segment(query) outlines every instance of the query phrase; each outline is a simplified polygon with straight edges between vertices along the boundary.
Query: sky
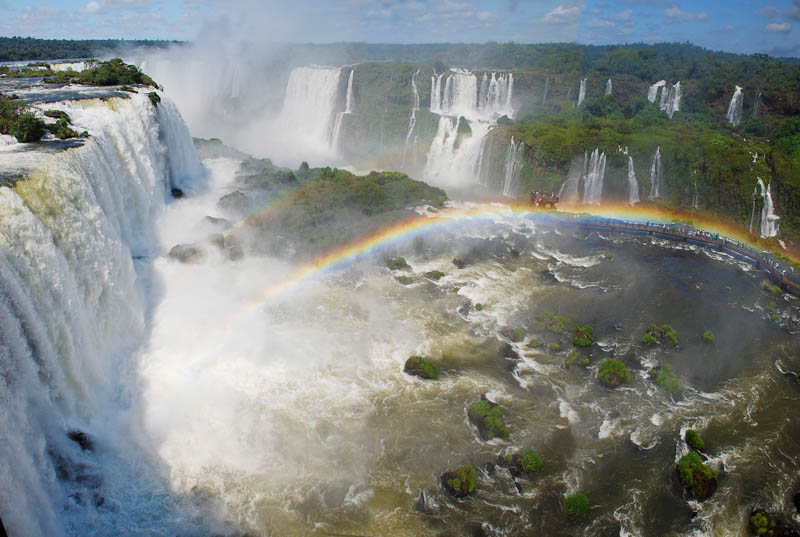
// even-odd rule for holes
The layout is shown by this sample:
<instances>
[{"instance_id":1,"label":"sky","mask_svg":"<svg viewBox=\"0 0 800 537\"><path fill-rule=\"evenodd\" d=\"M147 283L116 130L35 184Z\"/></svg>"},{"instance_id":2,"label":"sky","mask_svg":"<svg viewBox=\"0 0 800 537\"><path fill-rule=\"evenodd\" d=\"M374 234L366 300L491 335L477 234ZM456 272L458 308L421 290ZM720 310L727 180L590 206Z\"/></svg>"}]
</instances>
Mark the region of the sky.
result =
<instances>
[{"instance_id":1,"label":"sky","mask_svg":"<svg viewBox=\"0 0 800 537\"><path fill-rule=\"evenodd\" d=\"M359 41L378 43L411 43L512 41L524 43L571 42L586 44L606 44L644 42L689 42L715 50L800 57L800 0L451 0L40 0L0 0L0 35L85 39L107 38L195 40L208 34L274 42L314 42Z\"/></svg>"}]
</instances>

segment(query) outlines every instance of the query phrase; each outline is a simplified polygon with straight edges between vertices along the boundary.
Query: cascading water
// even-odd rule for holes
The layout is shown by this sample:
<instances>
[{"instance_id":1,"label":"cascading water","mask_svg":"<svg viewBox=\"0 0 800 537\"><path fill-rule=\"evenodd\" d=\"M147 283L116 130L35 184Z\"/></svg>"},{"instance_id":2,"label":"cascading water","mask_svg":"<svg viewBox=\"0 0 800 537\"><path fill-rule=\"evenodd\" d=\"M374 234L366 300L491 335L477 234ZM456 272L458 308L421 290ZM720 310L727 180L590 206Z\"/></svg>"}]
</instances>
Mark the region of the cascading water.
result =
<instances>
[{"instance_id":1,"label":"cascading water","mask_svg":"<svg viewBox=\"0 0 800 537\"><path fill-rule=\"evenodd\" d=\"M405 142L404 151L404 159L410 145L415 145L416 137L412 140L412 138L416 124L416 114L420 109L420 99L416 79L421 69L418 69L412 76L411 80L412 94L412 107L411 114L409 118L409 125Z\"/></svg>"},{"instance_id":2,"label":"cascading water","mask_svg":"<svg viewBox=\"0 0 800 537\"><path fill-rule=\"evenodd\" d=\"M636 178L633 159L629 155L628 162L628 169L627 173L628 183L628 204L633 205L640 201L639 192L639 187Z\"/></svg>"},{"instance_id":3,"label":"cascading water","mask_svg":"<svg viewBox=\"0 0 800 537\"><path fill-rule=\"evenodd\" d=\"M660 106L661 110L666 112L669 118L672 118L675 112L680 110L680 106L681 94L682 94L680 82L678 82L670 87L669 91L667 91L667 87L662 88L662 98Z\"/></svg>"},{"instance_id":4,"label":"cascading water","mask_svg":"<svg viewBox=\"0 0 800 537\"><path fill-rule=\"evenodd\" d=\"M661 180L662 170L660 146L658 146L651 161L650 174L650 185L651 183L650 193L648 197L649 200L654 200L661 197Z\"/></svg>"},{"instance_id":5,"label":"cascading water","mask_svg":"<svg viewBox=\"0 0 800 537\"><path fill-rule=\"evenodd\" d=\"M543 106L546 103L547 95L549 87L549 76L547 76L542 98L542 102Z\"/></svg>"},{"instance_id":6,"label":"cascading water","mask_svg":"<svg viewBox=\"0 0 800 537\"><path fill-rule=\"evenodd\" d=\"M477 76L468 70L453 69L446 73L433 74L431 81L432 89L430 111L441 115L437 131L428 153L422 176L438 185L452 187L465 186L482 181L483 152L486 146L486 137L500 116L513 117L513 74L484 73L479 86ZM464 131L459 135L459 129Z\"/></svg>"},{"instance_id":7,"label":"cascading water","mask_svg":"<svg viewBox=\"0 0 800 537\"><path fill-rule=\"evenodd\" d=\"M278 121L279 126L285 137L294 140L311 149L323 153L330 153L335 149L332 145L332 131L335 111L339 102L339 87L341 68L307 66L294 68L290 74L286 90L286 94Z\"/></svg>"},{"instance_id":8,"label":"cascading water","mask_svg":"<svg viewBox=\"0 0 800 537\"><path fill-rule=\"evenodd\" d=\"M605 91L605 95L611 95L612 93L612 80L609 78L607 81Z\"/></svg>"},{"instance_id":9,"label":"cascading water","mask_svg":"<svg viewBox=\"0 0 800 537\"><path fill-rule=\"evenodd\" d=\"M759 177L757 180L757 185L760 189L763 200L763 204L761 213L760 228L760 237L766 238L777 236L779 229L778 221L780 217L775 214L773 201L771 193L771 183L765 187L763 180ZM752 229L752 215L751 217L751 231Z\"/></svg>"},{"instance_id":10,"label":"cascading water","mask_svg":"<svg viewBox=\"0 0 800 537\"><path fill-rule=\"evenodd\" d=\"M659 89L660 89L666 85L666 80L661 80L649 86L647 98L650 103L655 103L658 93Z\"/></svg>"},{"instance_id":11,"label":"cascading water","mask_svg":"<svg viewBox=\"0 0 800 537\"><path fill-rule=\"evenodd\" d=\"M1 430L5 431L0 448L0 459L9 462L0 472L0 489L19 493L0 495L4 525L11 536L47 537L80 534L103 535L130 535L140 533L142 517L155 522L170 534L197 533L198 529L186 526L173 511L177 504L161 482L158 469L131 435L132 367L127 359L140 344L147 329L146 269L133 260L157 254L153 223L164 207L166 190L175 185L191 190L203 170L176 109L164 96L157 111L145 95L133 95L128 99L51 103L46 106L67 111L75 125L92 134L83 147L41 157L40 165L12 188L0 188L0 370ZM73 429L85 430L95 441L94 451L83 451L64 434Z\"/></svg>"},{"instance_id":12,"label":"cascading water","mask_svg":"<svg viewBox=\"0 0 800 537\"><path fill-rule=\"evenodd\" d=\"M738 127L741 121L743 105L743 97L742 88L736 84L734 94L729 104L726 118L734 127Z\"/></svg>"},{"instance_id":13,"label":"cascading water","mask_svg":"<svg viewBox=\"0 0 800 537\"><path fill-rule=\"evenodd\" d=\"M523 164L524 144L521 140L517 145L512 136L507 152L504 167L503 196L515 198L518 192L519 179Z\"/></svg>"},{"instance_id":14,"label":"cascading water","mask_svg":"<svg viewBox=\"0 0 800 537\"><path fill-rule=\"evenodd\" d=\"M606 162L606 156L604 152L600 153L597 147L592 153L588 164L588 168L585 176L584 187L583 203L589 205L599 205L602 200L602 194Z\"/></svg>"},{"instance_id":15,"label":"cascading water","mask_svg":"<svg viewBox=\"0 0 800 537\"><path fill-rule=\"evenodd\" d=\"M342 143L341 137L343 121L346 115L352 114L353 110L353 83L355 70L352 69L349 76L347 88L345 110L337 114L337 115L332 133L331 145L334 150L339 151Z\"/></svg>"},{"instance_id":16,"label":"cascading water","mask_svg":"<svg viewBox=\"0 0 800 537\"><path fill-rule=\"evenodd\" d=\"M586 91L586 86L587 80L588 79L584 78L580 81L580 85L577 105L580 106L585 99Z\"/></svg>"}]
</instances>

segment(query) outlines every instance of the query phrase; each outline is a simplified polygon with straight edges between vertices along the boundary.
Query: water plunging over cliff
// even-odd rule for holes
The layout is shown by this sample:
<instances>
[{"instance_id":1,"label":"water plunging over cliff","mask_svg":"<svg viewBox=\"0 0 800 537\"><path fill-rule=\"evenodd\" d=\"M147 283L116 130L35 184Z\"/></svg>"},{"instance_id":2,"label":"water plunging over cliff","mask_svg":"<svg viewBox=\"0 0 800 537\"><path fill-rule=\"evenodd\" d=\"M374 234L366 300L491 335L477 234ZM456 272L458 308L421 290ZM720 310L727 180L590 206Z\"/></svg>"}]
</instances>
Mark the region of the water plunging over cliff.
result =
<instances>
[{"instance_id":1,"label":"water plunging over cliff","mask_svg":"<svg viewBox=\"0 0 800 537\"><path fill-rule=\"evenodd\" d=\"M584 183L584 190L583 203L589 205L599 205L602 201L602 194L606 162L606 156L604 152L600 153L597 147L592 153L589 161Z\"/></svg>"},{"instance_id":2,"label":"water plunging over cliff","mask_svg":"<svg viewBox=\"0 0 800 537\"><path fill-rule=\"evenodd\" d=\"M507 152L504 167L503 195L507 197L516 197L519 187L519 179L523 164L524 144L522 141L516 144L512 136Z\"/></svg>"},{"instance_id":3,"label":"water plunging over cliff","mask_svg":"<svg viewBox=\"0 0 800 537\"><path fill-rule=\"evenodd\" d=\"M283 104L278 121L284 137L297 142L313 151L334 154L336 149L333 145L333 127L337 106L340 106L339 85L342 68L308 66L294 68L290 74Z\"/></svg>"},{"instance_id":4,"label":"water plunging over cliff","mask_svg":"<svg viewBox=\"0 0 800 537\"><path fill-rule=\"evenodd\" d=\"M771 183L765 187L763 180L759 177L757 180L757 185L760 189L760 194L763 199L763 203L760 221L760 237L765 238L777 236L779 229L778 221L780 217L774 213L774 205L771 192ZM751 217L751 233L752 231L752 215Z\"/></svg>"},{"instance_id":5,"label":"water plunging over cliff","mask_svg":"<svg viewBox=\"0 0 800 537\"><path fill-rule=\"evenodd\" d=\"M579 92L578 97L577 105L580 106L585 99L587 79L583 78L580 82Z\"/></svg>"},{"instance_id":6,"label":"water plunging over cliff","mask_svg":"<svg viewBox=\"0 0 800 537\"><path fill-rule=\"evenodd\" d=\"M733 96L729 104L728 110L726 115L727 119L734 127L738 127L741 121L743 105L743 97L742 88L737 85Z\"/></svg>"},{"instance_id":7,"label":"water plunging over cliff","mask_svg":"<svg viewBox=\"0 0 800 537\"><path fill-rule=\"evenodd\" d=\"M341 135L343 122L345 115L352 114L353 110L353 83L355 70L351 69L348 80L346 96L345 110L337 114L332 134L332 138L331 142L332 148L338 152L340 149L342 144Z\"/></svg>"},{"instance_id":8,"label":"water plunging over cliff","mask_svg":"<svg viewBox=\"0 0 800 537\"><path fill-rule=\"evenodd\" d=\"M611 95L612 93L612 80L609 78L607 81L605 91L605 95Z\"/></svg>"},{"instance_id":9,"label":"water plunging over cliff","mask_svg":"<svg viewBox=\"0 0 800 537\"><path fill-rule=\"evenodd\" d=\"M650 173L650 185L651 183L650 193L648 199L652 201L661 197L661 182L662 168L660 147L657 147L651 162Z\"/></svg>"},{"instance_id":10,"label":"water plunging over cliff","mask_svg":"<svg viewBox=\"0 0 800 537\"><path fill-rule=\"evenodd\" d=\"M639 187L636 178L633 159L630 155L628 158L628 169L627 173L628 183L628 204L633 205L640 201L639 192Z\"/></svg>"},{"instance_id":11,"label":"water plunging over cliff","mask_svg":"<svg viewBox=\"0 0 800 537\"><path fill-rule=\"evenodd\" d=\"M412 107L411 114L409 118L409 125L404 147L404 160L410 145L415 145L416 137L412 140L412 138L416 124L416 115L420 108L420 99L416 79L422 69L417 69L417 71L413 74L411 79L412 95Z\"/></svg>"}]
</instances>

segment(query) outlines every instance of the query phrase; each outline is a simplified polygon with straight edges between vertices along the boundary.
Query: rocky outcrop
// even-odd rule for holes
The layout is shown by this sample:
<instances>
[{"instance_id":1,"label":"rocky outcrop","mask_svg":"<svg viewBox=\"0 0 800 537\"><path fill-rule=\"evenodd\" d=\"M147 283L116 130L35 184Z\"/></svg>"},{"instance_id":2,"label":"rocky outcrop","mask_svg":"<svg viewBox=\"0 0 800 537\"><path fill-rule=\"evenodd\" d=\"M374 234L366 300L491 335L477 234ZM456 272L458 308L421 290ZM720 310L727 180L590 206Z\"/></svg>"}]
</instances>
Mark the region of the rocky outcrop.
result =
<instances>
[{"instance_id":1,"label":"rocky outcrop","mask_svg":"<svg viewBox=\"0 0 800 537\"><path fill-rule=\"evenodd\" d=\"M413 376L417 376L424 379L436 379L438 376L438 368L434 363L419 356L412 356L405 362L404 369L405 373Z\"/></svg>"},{"instance_id":2,"label":"rocky outcrop","mask_svg":"<svg viewBox=\"0 0 800 537\"><path fill-rule=\"evenodd\" d=\"M183 263L201 263L205 258L205 254L201 248L192 244L179 244L172 248L169 253L169 257Z\"/></svg>"},{"instance_id":3,"label":"rocky outcrop","mask_svg":"<svg viewBox=\"0 0 800 537\"><path fill-rule=\"evenodd\" d=\"M471 465L465 465L458 468L454 471L445 472L440 478L443 488L451 495L459 499L463 498L474 492L477 484L477 474L475 468Z\"/></svg>"}]
</instances>

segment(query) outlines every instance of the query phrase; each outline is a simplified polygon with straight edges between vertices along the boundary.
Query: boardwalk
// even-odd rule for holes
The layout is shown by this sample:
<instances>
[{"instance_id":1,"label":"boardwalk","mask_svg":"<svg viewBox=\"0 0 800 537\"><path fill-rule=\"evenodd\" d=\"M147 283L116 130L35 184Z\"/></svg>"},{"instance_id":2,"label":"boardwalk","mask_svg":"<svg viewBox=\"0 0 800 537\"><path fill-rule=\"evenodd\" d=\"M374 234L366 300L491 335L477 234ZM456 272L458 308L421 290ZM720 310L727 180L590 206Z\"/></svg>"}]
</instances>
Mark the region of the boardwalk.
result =
<instances>
[{"instance_id":1,"label":"boardwalk","mask_svg":"<svg viewBox=\"0 0 800 537\"><path fill-rule=\"evenodd\" d=\"M653 223L639 223L608 219L600 219L580 222L581 226L591 228L622 232L646 233L651 236L655 235L686 243L692 243L730 253L752 264L762 271L766 272L770 279L785 292L800 296L800 275L794 276L790 268L781 262L775 260L765 253L750 248L740 243L719 235L677 225L669 225Z\"/></svg>"}]
</instances>

